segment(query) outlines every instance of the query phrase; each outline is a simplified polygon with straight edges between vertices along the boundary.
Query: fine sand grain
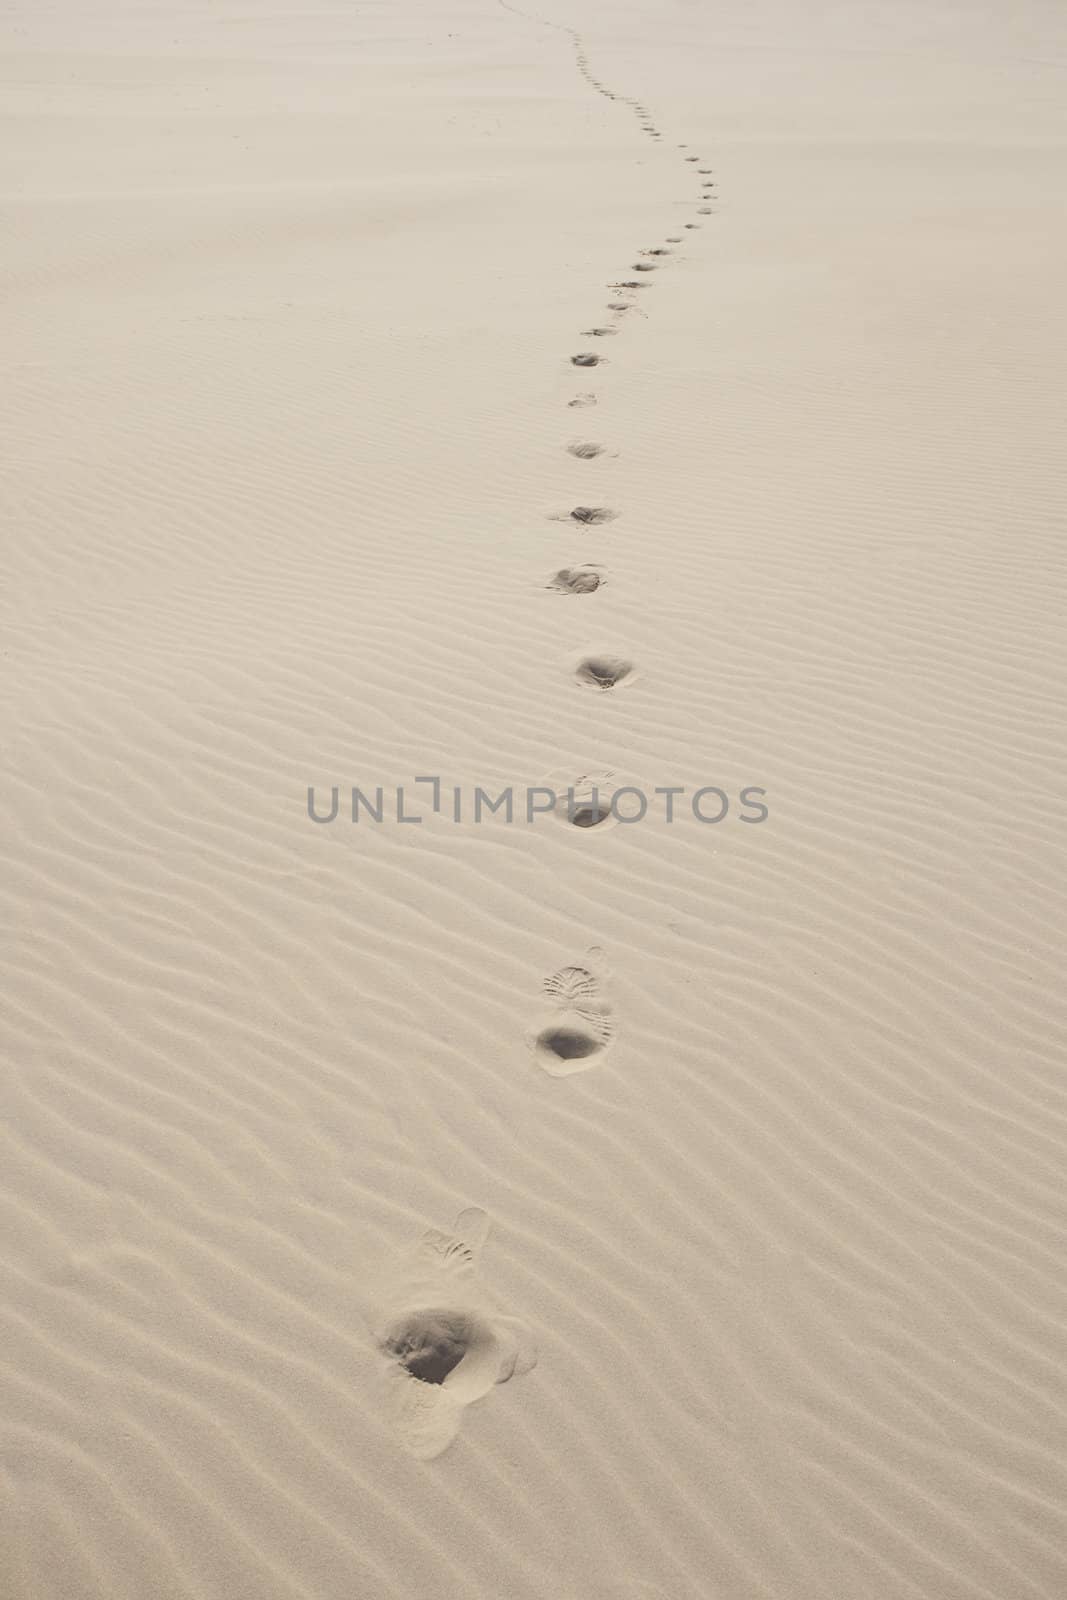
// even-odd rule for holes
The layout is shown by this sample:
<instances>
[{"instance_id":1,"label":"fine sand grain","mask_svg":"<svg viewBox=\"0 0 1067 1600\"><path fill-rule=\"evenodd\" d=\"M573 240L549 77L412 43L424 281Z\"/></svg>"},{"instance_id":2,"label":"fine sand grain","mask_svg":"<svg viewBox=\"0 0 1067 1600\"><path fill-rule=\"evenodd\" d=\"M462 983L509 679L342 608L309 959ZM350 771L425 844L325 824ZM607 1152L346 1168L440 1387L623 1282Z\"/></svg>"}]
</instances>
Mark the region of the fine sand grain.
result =
<instances>
[{"instance_id":1,"label":"fine sand grain","mask_svg":"<svg viewBox=\"0 0 1067 1600\"><path fill-rule=\"evenodd\" d=\"M1067 1103L1063 979L1065 11L1045 0L975 6L724 0L337 2L58 0L5 13L5 416L3 987L0 1164L0 1597L4 1600L1060 1600L1067 1591Z\"/></svg>"}]
</instances>

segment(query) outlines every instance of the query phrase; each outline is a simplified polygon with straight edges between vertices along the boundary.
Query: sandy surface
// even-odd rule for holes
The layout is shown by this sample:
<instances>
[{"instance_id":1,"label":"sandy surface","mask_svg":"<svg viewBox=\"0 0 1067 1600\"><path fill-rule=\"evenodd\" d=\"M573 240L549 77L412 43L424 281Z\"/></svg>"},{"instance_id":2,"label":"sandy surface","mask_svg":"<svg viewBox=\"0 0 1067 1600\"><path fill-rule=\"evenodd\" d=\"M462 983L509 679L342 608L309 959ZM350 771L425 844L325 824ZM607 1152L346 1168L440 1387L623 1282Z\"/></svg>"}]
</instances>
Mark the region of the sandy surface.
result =
<instances>
[{"instance_id":1,"label":"sandy surface","mask_svg":"<svg viewBox=\"0 0 1067 1600\"><path fill-rule=\"evenodd\" d=\"M58 2L5 16L5 202L4 995L0 1170L0 1593L9 1600L1051 1600L1067 1592L1063 864L1064 14L1061 7L555 1L538 21L488 0L316 5ZM522 815L527 787L599 781L651 797L640 824ZM514 791L516 814L471 815L476 788ZM721 823L693 815L700 788L730 801ZM765 790L766 819L744 821L742 789ZM354 784L383 810L351 821Z\"/></svg>"}]
</instances>

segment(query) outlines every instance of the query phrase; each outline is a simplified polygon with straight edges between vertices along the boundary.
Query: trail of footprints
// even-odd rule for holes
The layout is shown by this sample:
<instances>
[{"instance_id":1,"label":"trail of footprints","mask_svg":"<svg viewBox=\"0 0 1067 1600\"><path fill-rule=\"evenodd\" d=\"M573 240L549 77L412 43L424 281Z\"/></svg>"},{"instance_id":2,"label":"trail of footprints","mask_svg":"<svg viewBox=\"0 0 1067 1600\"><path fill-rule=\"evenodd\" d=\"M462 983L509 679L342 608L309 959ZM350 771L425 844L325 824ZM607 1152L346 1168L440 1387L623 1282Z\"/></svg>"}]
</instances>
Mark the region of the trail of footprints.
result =
<instances>
[{"instance_id":1,"label":"trail of footprints","mask_svg":"<svg viewBox=\"0 0 1067 1600\"><path fill-rule=\"evenodd\" d=\"M497 1311L477 1276L481 1250L490 1230L490 1217L478 1207L462 1211L449 1233L431 1229L388 1275L377 1291L371 1318L375 1341L382 1355L388 1406L402 1442L420 1460L438 1456L456 1437L464 1409L498 1385L533 1368L537 1351L526 1327ZM552 1077L568 1077L600 1064L614 1042L615 1026L603 951L593 947L579 964L564 966L543 981L543 1011L526 1034L535 1061ZM639 250L625 277L608 284L612 296L606 307L614 322L584 329L580 337L597 341L617 336L630 314L646 315L637 298L684 235L675 232L659 244ZM615 819L593 776L573 778L555 813L568 826L587 830L611 828ZM623 654L584 651L571 660L572 677L578 686L595 693L614 693L636 677L635 665ZM569 35L579 72L596 92L631 109L644 135L658 142L663 136L645 103L613 92L595 76L579 32L558 24L544 23ZM552 574L545 587L559 595L591 596L607 581L600 564L578 561ZM550 516L579 529L613 523L622 513L609 506L580 504ZM695 166L701 180L696 216L713 215L714 172L681 145L684 164ZM581 439L566 444L565 451L579 461L611 460L613 453L600 441ZM584 371L602 367L609 358L598 350L582 350L570 355L571 366ZM591 408L599 404L596 390L586 390L566 401L569 408ZM702 224L688 220L682 228L696 231ZM610 791L610 774L605 774L605 793ZM500 0L505 9L528 15Z\"/></svg>"},{"instance_id":2,"label":"trail of footprints","mask_svg":"<svg viewBox=\"0 0 1067 1600\"><path fill-rule=\"evenodd\" d=\"M613 321L581 330L583 340L601 340L619 334L632 314L645 316L644 295L656 280L650 277L668 263L676 246L684 242L684 233L674 232L661 243L639 248L624 277L608 284L612 296L606 308ZM599 653L582 655L572 666L572 676L579 686L602 693L613 692L635 680L635 667L624 655ZM569 36L578 70L595 92L630 109L644 135L657 142L663 137L648 106L642 101L615 93L595 75L580 33L571 28L548 23ZM558 570L546 586L561 595L588 596L597 593L607 579L601 567L586 563ZM699 216L713 215L714 169L702 164L702 158L683 144L678 147L684 167L695 167L700 186L694 213ZM567 512L550 513L553 520L570 521L584 528L613 522L622 514L611 506L579 504ZM613 453L595 439L581 438L565 444L566 453L581 461L611 460ZM592 347L571 354L570 365L584 371L600 368L615 358ZM602 827L611 820L608 808L571 812L572 826ZM591 407L599 403L596 389L577 394L567 402L569 407ZM683 224L683 230L696 230L703 224L690 220ZM544 1049L538 1049L538 1059L548 1067Z\"/></svg>"}]
</instances>

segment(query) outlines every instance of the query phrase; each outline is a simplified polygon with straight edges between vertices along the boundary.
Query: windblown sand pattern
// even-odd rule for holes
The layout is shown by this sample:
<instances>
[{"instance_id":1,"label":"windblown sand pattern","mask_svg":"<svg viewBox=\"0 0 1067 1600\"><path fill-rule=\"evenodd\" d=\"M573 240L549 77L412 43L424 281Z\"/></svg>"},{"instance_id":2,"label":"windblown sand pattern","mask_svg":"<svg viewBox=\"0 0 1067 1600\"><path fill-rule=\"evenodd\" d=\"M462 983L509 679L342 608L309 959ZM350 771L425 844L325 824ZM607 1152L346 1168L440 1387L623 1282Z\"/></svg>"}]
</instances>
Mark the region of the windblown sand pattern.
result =
<instances>
[{"instance_id":1,"label":"windblown sand pattern","mask_svg":"<svg viewBox=\"0 0 1067 1600\"><path fill-rule=\"evenodd\" d=\"M959 9L537 0L536 15L493 0L241 7L59 2L7 15L4 739L2 1111L0 1133L0 1597L11 1600L1056 1600L1067 1592L1063 780L1063 12L1046 4ZM564 797L535 822L453 820L451 793L544 783ZM719 787L730 813L703 825L686 805L631 826L612 794ZM407 822L351 820L351 787L405 789ZM768 820L747 826L736 799L746 784L766 789ZM335 822L308 819L307 788L340 798Z\"/></svg>"}]
</instances>

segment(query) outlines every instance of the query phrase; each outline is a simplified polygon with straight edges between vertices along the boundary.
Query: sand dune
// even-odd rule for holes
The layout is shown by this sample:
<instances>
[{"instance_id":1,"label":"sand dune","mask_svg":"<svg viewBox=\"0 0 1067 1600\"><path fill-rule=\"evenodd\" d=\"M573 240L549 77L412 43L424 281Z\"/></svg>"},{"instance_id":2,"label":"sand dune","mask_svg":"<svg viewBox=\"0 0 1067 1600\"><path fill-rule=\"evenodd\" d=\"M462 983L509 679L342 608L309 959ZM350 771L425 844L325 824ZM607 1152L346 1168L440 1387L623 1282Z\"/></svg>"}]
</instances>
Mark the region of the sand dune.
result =
<instances>
[{"instance_id":1,"label":"sand dune","mask_svg":"<svg viewBox=\"0 0 1067 1600\"><path fill-rule=\"evenodd\" d=\"M0 1122L0 1596L29 1600L1051 1600L1065 1593L1063 803L1063 12L1041 0L984 10L580 1L223 6L60 4L7 17L6 502L3 1116Z\"/></svg>"}]
</instances>

